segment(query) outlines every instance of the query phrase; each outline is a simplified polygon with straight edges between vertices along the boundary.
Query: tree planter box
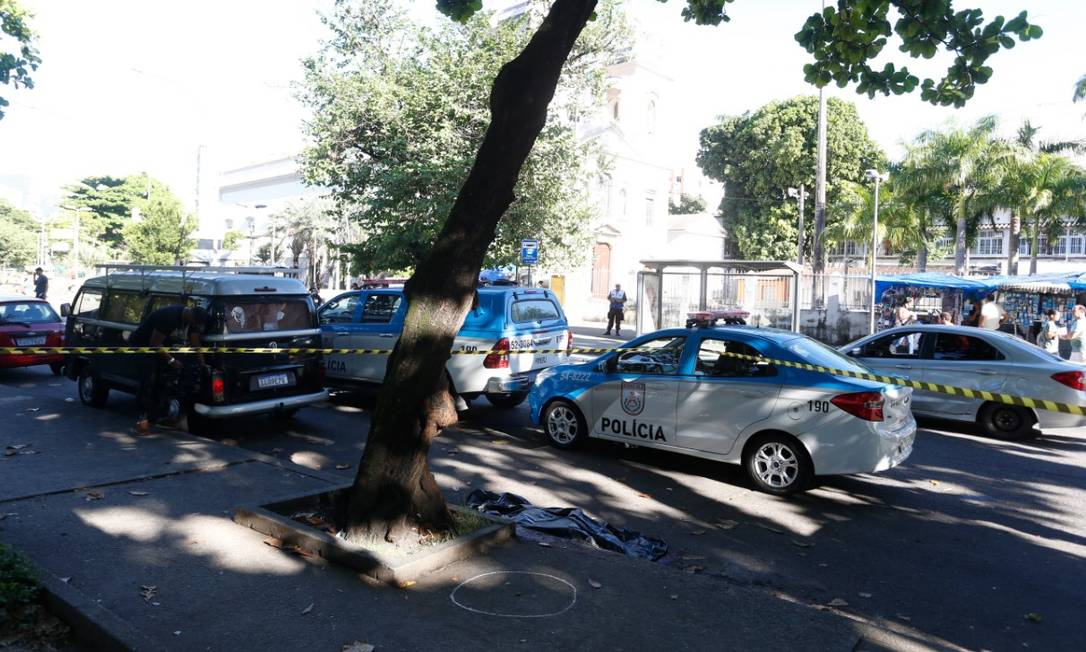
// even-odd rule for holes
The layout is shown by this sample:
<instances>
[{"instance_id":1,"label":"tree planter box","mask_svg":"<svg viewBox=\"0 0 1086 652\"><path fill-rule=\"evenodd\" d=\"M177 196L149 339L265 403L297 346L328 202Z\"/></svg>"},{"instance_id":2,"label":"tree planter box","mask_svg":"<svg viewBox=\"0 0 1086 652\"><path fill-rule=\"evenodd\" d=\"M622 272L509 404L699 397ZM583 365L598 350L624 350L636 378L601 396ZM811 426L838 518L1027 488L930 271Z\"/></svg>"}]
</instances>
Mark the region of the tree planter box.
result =
<instances>
[{"instance_id":1,"label":"tree planter box","mask_svg":"<svg viewBox=\"0 0 1086 652\"><path fill-rule=\"evenodd\" d=\"M293 520L290 515L305 512L326 510L350 490L350 484L283 499L257 506L240 506L234 509L234 522L281 541L284 547L294 547L355 570L383 582L397 584L414 579L459 560L478 554L489 547L508 540L514 535L514 524L455 505L450 505L451 509L472 514L492 523L488 526L450 540L417 550L410 555L393 557L357 544L346 541L321 530Z\"/></svg>"}]
</instances>

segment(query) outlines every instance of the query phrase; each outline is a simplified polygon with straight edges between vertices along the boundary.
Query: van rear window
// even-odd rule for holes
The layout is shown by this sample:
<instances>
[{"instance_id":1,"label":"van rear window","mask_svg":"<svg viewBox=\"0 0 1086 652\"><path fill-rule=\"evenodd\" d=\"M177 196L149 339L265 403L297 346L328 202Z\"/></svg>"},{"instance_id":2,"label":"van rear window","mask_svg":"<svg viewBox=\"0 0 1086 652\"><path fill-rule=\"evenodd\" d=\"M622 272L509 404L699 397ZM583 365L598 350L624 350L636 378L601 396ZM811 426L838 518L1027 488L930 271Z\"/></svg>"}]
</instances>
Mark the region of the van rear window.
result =
<instances>
[{"instance_id":1,"label":"van rear window","mask_svg":"<svg viewBox=\"0 0 1086 652\"><path fill-rule=\"evenodd\" d=\"M251 333L256 332L301 330L314 328L314 314L309 298L296 298L241 297L220 300L227 333Z\"/></svg>"},{"instance_id":2,"label":"van rear window","mask_svg":"<svg viewBox=\"0 0 1086 652\"><path fill-rule=\"evenodd\" d=\"M511 310L512 320L517 323L556 320L560 319L560 314L556 305L551 301L547 299L534 299L513 302Z\"/></svg>"}]
</instances>

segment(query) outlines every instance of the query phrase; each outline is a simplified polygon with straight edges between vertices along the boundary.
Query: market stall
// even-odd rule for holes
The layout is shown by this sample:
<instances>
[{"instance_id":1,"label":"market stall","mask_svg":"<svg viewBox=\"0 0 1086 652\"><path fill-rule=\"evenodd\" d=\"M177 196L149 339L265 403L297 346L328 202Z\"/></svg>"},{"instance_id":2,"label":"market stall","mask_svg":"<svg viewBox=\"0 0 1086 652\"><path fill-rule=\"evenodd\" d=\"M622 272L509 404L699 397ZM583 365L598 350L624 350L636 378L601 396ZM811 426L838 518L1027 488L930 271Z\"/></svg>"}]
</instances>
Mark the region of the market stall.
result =
<instances>
[{"instance_id":1,"label":"market stall","mask_svg":"<svg viewBox=\"0 0 1086 652\"><path fill-rule=\"evenodd\" d=\"M1061 325L1071 324L1073 306L1082 301L1082 295L1086 294L1086 284L1079 281L1082 277L1076 274L1062 273L1026 276L1008 276L994 277L988 280L997 294L997 300L1010 317L1007 330L1025 337L1031 341L1035 339L1045 315L1049 309L1055 309L1060 315L1058 320Z\"/></svg>"},{"instance_id":2,"label":"market stall","mask_svg":"<svg viewBox=\"0 0 1086 652\"><path fill-rule=\"evenodd\" d=\"M955 323L960 323L963 311L967 312L973 302L982 298L992 288L987 279L974 279L933 272L881 275L876 278L876 295L879 301L877 326L879 330L894 326L894 311L903 297L909 299L911 308L921 323L937 323L942 312L947 312L954 316Z\"/></svg>"}]
</instances>

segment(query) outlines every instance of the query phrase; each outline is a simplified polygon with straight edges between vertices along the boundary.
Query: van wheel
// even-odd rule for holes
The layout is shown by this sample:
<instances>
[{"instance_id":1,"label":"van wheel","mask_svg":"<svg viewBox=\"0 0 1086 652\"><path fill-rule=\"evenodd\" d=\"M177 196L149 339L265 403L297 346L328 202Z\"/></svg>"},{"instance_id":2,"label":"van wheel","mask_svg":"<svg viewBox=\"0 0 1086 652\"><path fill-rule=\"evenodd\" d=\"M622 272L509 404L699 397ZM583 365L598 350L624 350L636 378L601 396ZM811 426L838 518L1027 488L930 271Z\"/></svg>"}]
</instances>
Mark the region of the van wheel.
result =
<instances>
[{"instance_id":1,"label":"van wheel","mask_svg":"<svg viewBox=\"0 0 1086 652\"><path fill-rule=\"evenodd\" d=\"M805 490L813 476L813 464L803 446L794 438L783 434L769 433L758 438L746 447L743 463L747 474L758 490L770 494L784 496Z\"/></svg>"},{"instance_id":2,"label":"van wheel","mask_svg":"<svg viewBox=\"0 0 1086 652\"><path fill-rule=\"evenodd\" d=\"M486 396L489 402L495 407L501 409L510 409L522 404L529 394L526 391L505 394L493 393L487 393Z\"/></svg>"},{"instance_id":3,"label":"van wheel","mask_svg":"<svg viewBox=\"0 0 1086 652\"><path fill-rule=\"evenodd\" d=\"M65 368L65 364L62 362L53 362L48 364L51 371L55 376L59 376L63 375Z\"/></svg>"},{"instance_id":4,"label":"van wheel","mask_svg":"<svg viewBox=\"0 0 1086 652\"><path fill-rule=\"evenodd\" d=\"M78 394L82 403L89 406L97 408L103 407L108 399L109 389L93 371L90 366L85 366L80 372L78 382Z\"/></svg>"},{"instance_id":5,"label":"van wheel","mask_svg":"<svg viewBox=\"0 0 1086 652\"><path fill-rule=\"evenodd\" d=\"M1038 431L1034 427L1036 420L1033 413L1026 408L1000 403L986 403L978 413L978 423L988 436L1003 440L1014 440L1037 435Z\"/></svg>"},{"instance_id":6,"label":"van wheel","mask_svg":"<svg viewBox=\"0 0 1086 652\"><path fill-rule=\"evenodd\" d=\"M545 408L541 421L548 440L555 447L561 449L572 449L581 443L587 436L587 427L583 416L575 405L565 400L555 400Z\"/></svg>"}]
</instances>

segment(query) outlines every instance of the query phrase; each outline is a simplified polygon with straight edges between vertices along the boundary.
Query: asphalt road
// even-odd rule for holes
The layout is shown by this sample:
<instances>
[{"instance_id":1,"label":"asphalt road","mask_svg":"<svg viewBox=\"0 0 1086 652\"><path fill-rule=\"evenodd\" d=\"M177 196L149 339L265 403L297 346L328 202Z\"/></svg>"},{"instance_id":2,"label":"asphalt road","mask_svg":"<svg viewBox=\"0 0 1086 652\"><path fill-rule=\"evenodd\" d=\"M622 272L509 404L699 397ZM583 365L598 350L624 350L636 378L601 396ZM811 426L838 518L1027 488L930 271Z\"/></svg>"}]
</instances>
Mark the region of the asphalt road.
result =
<instances>
[{"instance_id":1,"label":"asphalt road","mask_svg":"<svg viewBox=\"0 0 1086 652\"><path fill-rule=\"evenodd\" d=\"M903 466L882 474L822 479L816 489L788 500L752 492L738 467L596 441L573 453L552 449L528 422L526 408L498 411L479 398L457 428L438 437L431 456L433 470L450 497L462 498L474 488L515 492L542 506L579 506L595 517L666 540L672 550L663 562L681 572L712 576L721 582L755 586L802 603L823 605L855 618L926 641L934 648L1082 650L1082 608L1086 597L1086 432L1060 433L1021 443L998 442L942 424L924 423L911 458ZM351 479L363 448L374 394L338 394L327 404L304 410L293 419L251 418L224 424L217 439ZM39 369L0 371L1 447L33 438L40 429L128 431L136 417L136 403L130 396L113 394L105 410L94 410L64 399L75 397L74 384ZM49 420L40 420L32 406L49 405Z\"/></svg>"}]
</instances>

